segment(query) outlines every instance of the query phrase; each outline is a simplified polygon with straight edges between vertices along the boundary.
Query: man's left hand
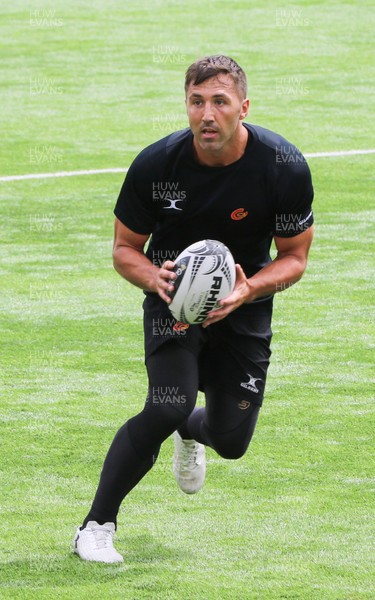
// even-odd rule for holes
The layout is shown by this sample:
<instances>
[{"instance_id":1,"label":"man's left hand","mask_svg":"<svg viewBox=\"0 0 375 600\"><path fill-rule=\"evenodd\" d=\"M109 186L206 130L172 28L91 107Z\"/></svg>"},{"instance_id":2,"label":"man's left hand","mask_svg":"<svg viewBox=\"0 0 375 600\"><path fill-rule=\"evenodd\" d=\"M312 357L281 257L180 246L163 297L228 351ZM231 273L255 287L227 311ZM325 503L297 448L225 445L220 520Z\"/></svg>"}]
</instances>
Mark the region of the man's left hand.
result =
<instances>
[{"instance_id":1,"label":"man's left hand","mask_svg":"<svg viewBox=\"0 0 375 600\"><path fill-rule=\"evenodd\" d=\"M219 301L220 308L215 309L208 314L206 319L202 325L204 328L212 324L225 318L229 314L235 310L245 302L248 302L251 294L251 286L242 268L239 264L236 264L236 283L233 292L225 298Z\"/></svg>"}]
</instances>

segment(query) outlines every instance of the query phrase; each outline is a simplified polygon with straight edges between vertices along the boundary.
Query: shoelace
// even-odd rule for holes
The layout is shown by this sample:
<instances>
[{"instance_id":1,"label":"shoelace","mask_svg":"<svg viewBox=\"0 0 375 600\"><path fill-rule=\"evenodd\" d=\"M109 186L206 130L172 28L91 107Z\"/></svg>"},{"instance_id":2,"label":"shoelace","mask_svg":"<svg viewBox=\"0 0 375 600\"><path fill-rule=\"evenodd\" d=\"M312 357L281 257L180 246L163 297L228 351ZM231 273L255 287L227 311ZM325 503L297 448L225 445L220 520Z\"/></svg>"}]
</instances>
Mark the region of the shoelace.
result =
<instances>
[{"instance_id":1,"label":"shoelace","mask_svg":"<svg viewBox=\"0 0 375 600\"><path fill-rule=\"evenodd\" d=\"M181 462L183 466L187 466L198 465L197 459L198 457L199 446L198 444L194 442L194 444L190 444L188 445L184 444L182 447L182 458Z\"/></svg>"},{"instance_id":2,"label":"shoelace","mask_svg":"<svg viewBox=\"0 0 375 600\"><path fill-rule=\"evenodd\" d=\"M108 530L104 529L91 529L90 533L94 538L96 546L99 549L111 547L112 543L112 533Z\"/></svg>"}]
</instances>

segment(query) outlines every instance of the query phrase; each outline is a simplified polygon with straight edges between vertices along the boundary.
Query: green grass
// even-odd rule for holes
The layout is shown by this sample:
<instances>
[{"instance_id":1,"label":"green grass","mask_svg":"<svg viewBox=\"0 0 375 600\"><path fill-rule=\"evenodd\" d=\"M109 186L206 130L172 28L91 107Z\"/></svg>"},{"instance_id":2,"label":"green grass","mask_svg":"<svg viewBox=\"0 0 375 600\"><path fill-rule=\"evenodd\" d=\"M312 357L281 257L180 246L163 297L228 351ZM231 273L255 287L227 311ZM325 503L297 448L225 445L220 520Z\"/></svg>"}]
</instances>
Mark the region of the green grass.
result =
<instances>
[{"instance_id":1,"label":"green grass","mask_svg":"<svg viewBox=\"0 0 375 600\"><path fill-rule=\"evenodd\" d=\"M208 479L202 492L190 498L178 491L171 472L172 440L165 442L158 462L121 508L116 546L126 559L122 566L84 564L69 552L71 540L92 499L105 453L117 428L142 407L147 387L143 359L141 292L120 279L111 266L113 207L123 179L121 174L0 183L1 229L1 339L0 598L238 600L365 600L373 598L374 493L372 351L374 338L373 313L373 156L309 159L316 191L315 212L318 227L305 280L276 298L273 353L264 408L248 453L238 461L226 461L208 450ZM148 2L62 2L29 4L16 0L1 10L2 154L1 175L126 166L143 146L185 124L183 105L183 74L189 63L205 53L227 52L247 68L252 104L251 121L281 132L306 152L371 148L371 49L374 21L371 3L299 1L284 6L271 2Z\"/></svg>"}]
</instances>

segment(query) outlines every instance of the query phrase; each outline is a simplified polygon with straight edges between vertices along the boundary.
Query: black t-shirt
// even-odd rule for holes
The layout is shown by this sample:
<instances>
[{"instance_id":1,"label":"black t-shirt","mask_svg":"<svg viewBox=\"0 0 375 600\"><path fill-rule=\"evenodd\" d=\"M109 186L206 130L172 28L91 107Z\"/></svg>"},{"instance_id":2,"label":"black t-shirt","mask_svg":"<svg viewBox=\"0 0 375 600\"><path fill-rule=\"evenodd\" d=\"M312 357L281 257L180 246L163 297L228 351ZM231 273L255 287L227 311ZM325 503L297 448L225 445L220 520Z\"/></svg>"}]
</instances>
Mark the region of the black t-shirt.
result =
<instances>
[{"instance_id":1,"label":"black t-shirt","mask_svg":"<svg viewBox=\"0 0 375 600\"><path fill-rule=\"evenodd\" d=\"M201 165L195 160L193 152L193 135L190 129L175 132L144 149L133 162L127 174L114 211L119 220L134 232L141 234L152 234L146 254L153 263L160 265L167 259L172 260L191 243L204 239L216 239L226 244L249 278L271 260L269 252L273 236L290 237L300 234L313 224L311 205L314 196L309 167L301 153L289 142L280 136L261 127L244 123L249 135L245 152L239 160L225 167L212 167Z\"/></svg>"}]
</instances>

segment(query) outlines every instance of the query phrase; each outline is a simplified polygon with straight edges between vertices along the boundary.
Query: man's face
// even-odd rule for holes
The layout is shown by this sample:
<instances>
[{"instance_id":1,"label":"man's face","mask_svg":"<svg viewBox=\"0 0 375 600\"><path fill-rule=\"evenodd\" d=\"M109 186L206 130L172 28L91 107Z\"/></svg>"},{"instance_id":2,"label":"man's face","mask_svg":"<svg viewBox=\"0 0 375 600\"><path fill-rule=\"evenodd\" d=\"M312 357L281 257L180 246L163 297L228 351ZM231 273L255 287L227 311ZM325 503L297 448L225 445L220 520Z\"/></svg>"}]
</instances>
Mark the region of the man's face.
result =
<instances>
[{"instance_id":1,"label":"man's face","mask_svg":"<svg viewBox=\"0 0 375 600\"><path fill-rule=\"evenodd\" d=\"M190 84L186 94L186 104L190 127L194 135L194 143L199 153L212 154L218 155L236 143L236 139L241 125L240 121L247 116L249 105L249 100L241 98L239 90L237 89L231 76L227 74L222 74L216 77L211 78L198 85Z\"/></svg>"}]
</instances>

